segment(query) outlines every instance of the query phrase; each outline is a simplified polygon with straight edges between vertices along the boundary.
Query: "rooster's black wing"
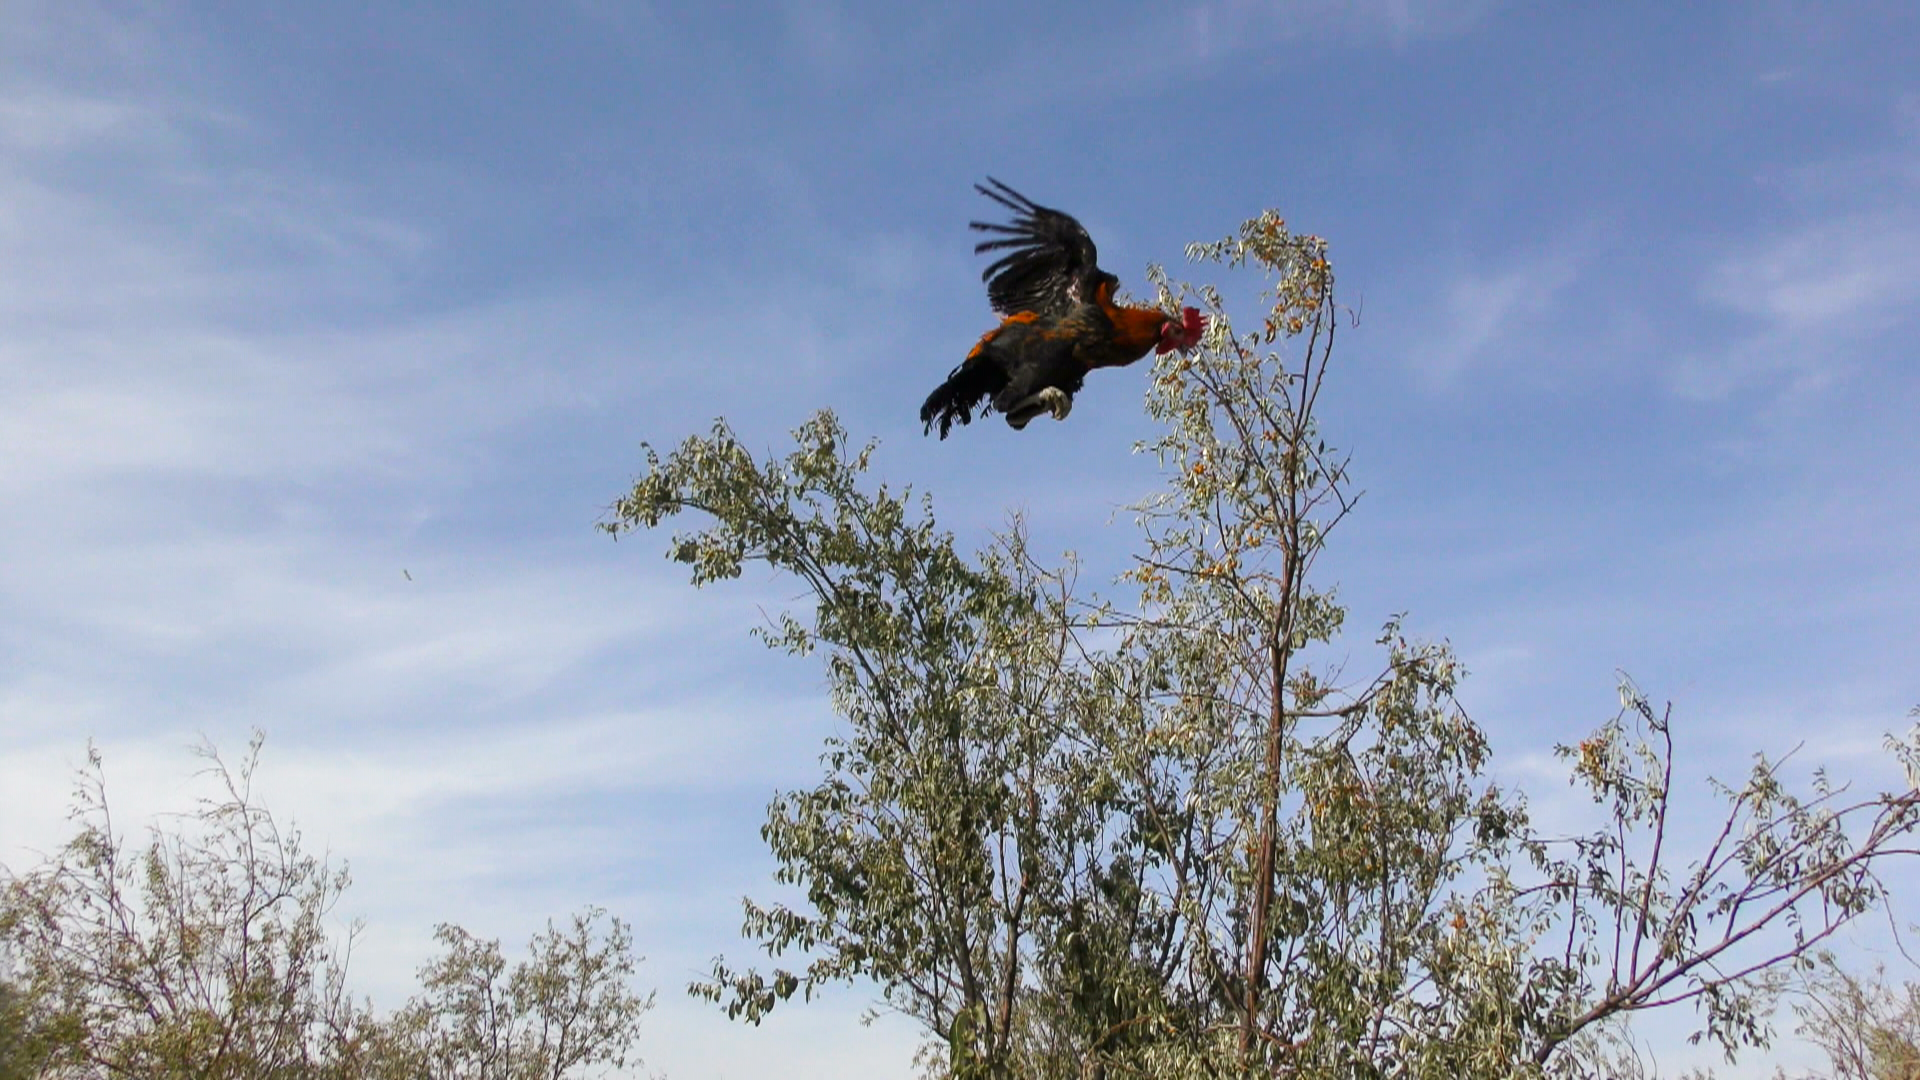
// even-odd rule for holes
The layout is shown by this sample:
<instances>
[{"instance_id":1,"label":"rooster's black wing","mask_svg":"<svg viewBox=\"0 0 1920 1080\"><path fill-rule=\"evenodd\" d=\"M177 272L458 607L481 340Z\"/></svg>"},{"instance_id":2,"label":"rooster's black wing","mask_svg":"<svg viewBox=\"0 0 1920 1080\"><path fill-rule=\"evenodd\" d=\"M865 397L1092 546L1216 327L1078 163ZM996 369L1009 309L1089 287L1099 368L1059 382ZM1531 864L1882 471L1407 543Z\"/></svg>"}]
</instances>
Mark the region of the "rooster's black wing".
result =
<instances>
[{"instance_id":1,"label":"rooster's black wing","mask_svg":"<svg viewBox=\"0 0 1920 1080\"><path fill-rule=\"evenodd\" d=\"M1005 315L1031 311L1044 317L1061 315L1078 304L1094 302L1094 288L1103 279L1112 279L1097 267L1097 249L1089 234L1077 220L1064 212L1039 206L1006 185L989 177L991 187L975 184L978 191L1016 213L1012 223L1005 225L974 221L969 224L976 231L1004 234L999 238L978 243L976 253L1011 249L983 271L992 308Z\"/></svg>"}]
</instances>

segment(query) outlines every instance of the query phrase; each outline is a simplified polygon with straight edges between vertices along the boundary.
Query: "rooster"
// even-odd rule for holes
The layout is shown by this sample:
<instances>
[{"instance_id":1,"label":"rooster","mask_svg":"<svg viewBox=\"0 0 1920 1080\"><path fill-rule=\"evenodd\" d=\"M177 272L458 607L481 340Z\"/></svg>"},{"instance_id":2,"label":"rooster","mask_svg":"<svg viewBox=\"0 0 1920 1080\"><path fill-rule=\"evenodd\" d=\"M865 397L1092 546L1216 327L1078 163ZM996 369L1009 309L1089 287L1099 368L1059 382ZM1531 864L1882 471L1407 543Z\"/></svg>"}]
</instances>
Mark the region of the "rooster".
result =
<instances>
[{"instance_id":1,"label":"rooster","mask_svg":"<svg viewBox=\"0 0 1920 1080\"><path fill-rule=\"evenodd\" d=\"M1188 306L1176 320L1157 308L1116 305L1113 296L1119 279L1098 267L1096 246L1084 227L1069 214L1035 204L1006 185L989 177L991 187L975 184L976 190L1014 213L1012 224L970 223L973 230L1000 235L976 244L976 253L1008 250L982 273L993 309L1002 315L1002 323L982 336L965 358L924 402L919 415L929 434L937 423L942 440L955 422L969 424L974 410L1001 412L1016 431L1044 411L1064 421L1086 374L1095 368L1123 366L1141 359L1151 349L1162 354L1195 346L1206 324L1199 311Z\"/></svg>"}]
</instances>

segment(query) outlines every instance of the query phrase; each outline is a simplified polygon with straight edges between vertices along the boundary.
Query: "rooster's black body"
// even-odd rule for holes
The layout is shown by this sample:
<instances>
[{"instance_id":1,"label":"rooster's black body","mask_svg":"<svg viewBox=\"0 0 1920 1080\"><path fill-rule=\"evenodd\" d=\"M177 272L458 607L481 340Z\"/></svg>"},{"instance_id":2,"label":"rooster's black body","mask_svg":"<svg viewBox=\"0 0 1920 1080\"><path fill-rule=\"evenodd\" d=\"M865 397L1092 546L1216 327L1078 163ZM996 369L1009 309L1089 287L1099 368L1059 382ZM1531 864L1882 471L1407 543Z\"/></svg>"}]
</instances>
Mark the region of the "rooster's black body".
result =
<instances>
[{"instance_id":1,"label":"rooster's black body","mask_svg":"<svg viewBox=\"0 0 1920 1080\"><path fill-rule=\"evenodd\" d=\"M928 397L919 415L930 433L936 425L943 440L954 423L969 424L975 410L1001 412L1019 430L1043 410L1064 420L1087 372L1095 368L1131 364L1157 346L1160 352L1190 347L1198 338L1204 322L1191 307L1176 321L1158 309L1116 305L1112 299L1119 280L1097 266L1097 249L1087 231L1070 215L1038 205L991 177L991 187L976 185L977 190L1015 213L1012 224L970 223L973 230L1001 234L976 246L976 252L1008 251L983 272L991 304L1004 320L983 336L947 380Z\"/></svg>"}]
</instances>

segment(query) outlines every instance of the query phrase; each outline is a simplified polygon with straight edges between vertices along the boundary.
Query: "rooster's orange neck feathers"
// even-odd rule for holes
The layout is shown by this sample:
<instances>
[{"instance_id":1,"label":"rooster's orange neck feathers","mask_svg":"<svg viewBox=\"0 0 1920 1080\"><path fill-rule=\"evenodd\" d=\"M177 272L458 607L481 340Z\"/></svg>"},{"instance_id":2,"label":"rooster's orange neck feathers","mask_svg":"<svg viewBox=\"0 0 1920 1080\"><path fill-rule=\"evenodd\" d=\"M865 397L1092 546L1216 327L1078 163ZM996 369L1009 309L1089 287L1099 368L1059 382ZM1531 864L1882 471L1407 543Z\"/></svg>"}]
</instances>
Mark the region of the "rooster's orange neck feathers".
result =
<instances>
[{"instance_id":1,"label":"rooster's orange neck feathers","mask_svg":"<svg viewBox=\"0 0 1920 1080\"><path fill-rule=\"evenodd\" d=\"M1147 308L1116 305L1112 299L1112 284L1103 281L1096 289L1095 301L1115 328L1114 345L1138 358L1158 343L1166 318L1165 314L1156 308Z\"/></svg>"}]
</instances>

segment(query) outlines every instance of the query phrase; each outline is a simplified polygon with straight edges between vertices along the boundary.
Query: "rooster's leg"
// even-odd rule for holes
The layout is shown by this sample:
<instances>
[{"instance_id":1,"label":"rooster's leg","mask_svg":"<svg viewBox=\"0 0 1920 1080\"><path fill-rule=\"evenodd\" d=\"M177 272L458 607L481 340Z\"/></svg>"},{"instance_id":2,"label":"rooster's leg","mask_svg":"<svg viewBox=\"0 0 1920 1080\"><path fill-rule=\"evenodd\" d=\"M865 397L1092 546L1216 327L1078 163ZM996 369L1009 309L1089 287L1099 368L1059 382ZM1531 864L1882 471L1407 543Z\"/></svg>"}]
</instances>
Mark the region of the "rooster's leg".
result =
<instances>
[{"instance_id":1,"label":"rooster's leg","mask_svg":"<svg viewBox=\"0 0 1920 1080\"><path fill-rule=\"evenodd\" d=\"M1008 424L1016 430L1021 430L1034 418L1043 412L1050 412L1056 420L1063 420L1069 415L1072 405L1072 396L1057 387L1046 387L1014 404L1005 411Z\"/></svg>"},{"instance_id":2,"label":"rooster's leg","mask_svg":"<svg viewBox=\"0 0 1920 1080\"><path fill-rule=\"evenodd\" d=\"M1036 395L1036 400L1047 407L1057 421L1064 421L1071 412L1073 398L1070 394L1056 387L1049 387Z\"/></svg>"}]
</instances>

